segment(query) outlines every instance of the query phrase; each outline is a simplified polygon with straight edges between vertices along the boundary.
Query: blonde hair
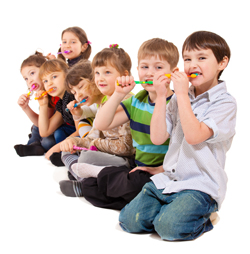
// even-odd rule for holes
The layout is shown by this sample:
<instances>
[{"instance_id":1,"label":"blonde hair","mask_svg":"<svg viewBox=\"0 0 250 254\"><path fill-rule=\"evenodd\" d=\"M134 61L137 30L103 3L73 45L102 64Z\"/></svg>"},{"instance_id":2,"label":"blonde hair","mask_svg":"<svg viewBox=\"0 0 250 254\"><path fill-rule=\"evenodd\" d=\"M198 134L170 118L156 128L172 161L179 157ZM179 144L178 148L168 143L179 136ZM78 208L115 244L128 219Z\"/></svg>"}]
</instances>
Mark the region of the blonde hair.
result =
<instances>
[{"instance_id":1,"label":"blonde hair","mask_svg":"<svg viewBox=\"0 0 250 254\"><path fill-rule=\"evenodd\" d=\"M173 43L169 42L166 40L158 38L154 38L144 42L140 47L138 53L138 63L139 63L141 59L158 55L161 60L163 59L167 61L170 65L171 69L177 66L179 59L179 53L177 48Z\"/></svg>"},{"instance_id":2,"label":"blonde hair","mask_svg":"<svg viewBox=\"0 0 250 254\"><path fill-rule=\"evenodd\" d=\"M43 77L53 72L63 72L65 75L66 76L69 67L68 66L63 60L57 59L47 60L40 68L39 73L40 80L41 78L41 81Z\"/></svg>"},{"instance_id":3,"label":"blonde hair","mask_svg":"<svg viewBox=\"0 0 250 254\"><path fill-rule=\"evenodd\" d=\"M121 75L124 75L124 71L128 71L128 75L131 75L131 71L132 63L130 57L127 52L126 52L121 48L104 48L103 50L97 53L94 57L92 61L92 66L93 70L96 67L103 66L107 66L105 65L109 64L115 68Z\"/></svg>"}]
</instances>

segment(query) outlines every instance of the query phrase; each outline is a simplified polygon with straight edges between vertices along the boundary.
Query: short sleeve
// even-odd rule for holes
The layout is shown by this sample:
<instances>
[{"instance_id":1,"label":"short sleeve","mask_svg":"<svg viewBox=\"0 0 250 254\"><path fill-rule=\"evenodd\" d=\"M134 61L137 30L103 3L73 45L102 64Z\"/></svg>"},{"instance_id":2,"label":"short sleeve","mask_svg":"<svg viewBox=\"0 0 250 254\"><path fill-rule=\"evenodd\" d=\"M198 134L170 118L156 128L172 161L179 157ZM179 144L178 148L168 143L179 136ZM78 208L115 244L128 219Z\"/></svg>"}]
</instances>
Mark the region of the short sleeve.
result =
<instances>
[{"instance_id":1,"label":"short sleeve","mask_svg":"<svg viewBox=\"0 0 250 254\"><path fill-rule=\"evenodd\" d=\"M233 137L235 134L236 119L237 105L235 99L229 95L228 94L229 97L219 100L215 101L207 110L207 111L204 115L200 121L201 122L205 123L207 126L213 130L213 136L209 138L206 142L212 143L225 141Z\"/></svg>"}]
</instances>

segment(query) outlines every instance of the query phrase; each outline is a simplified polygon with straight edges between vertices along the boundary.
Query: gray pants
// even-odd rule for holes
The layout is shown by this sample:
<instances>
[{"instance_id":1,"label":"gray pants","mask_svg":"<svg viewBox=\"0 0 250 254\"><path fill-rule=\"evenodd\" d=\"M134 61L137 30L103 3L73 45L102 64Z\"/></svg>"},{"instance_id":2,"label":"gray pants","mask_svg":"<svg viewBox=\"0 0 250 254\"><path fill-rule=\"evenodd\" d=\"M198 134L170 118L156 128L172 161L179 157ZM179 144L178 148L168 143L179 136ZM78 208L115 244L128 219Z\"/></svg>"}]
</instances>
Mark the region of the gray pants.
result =
<instances>
[{"instance_id":1,"label":"gray pants","mask_svg":"<svg viewBox=\"0 0 250 254\"><path fill-rule=\"evenodd\" d=\"M84 150L79 153L76 153L72 154L68 152L62 152L62 160L65 165L68 169L71 174L78 180L81 180L72 170L71 166L76 163L83 163L90 164L98 166L105 166L103 167L110 166L116 166L114 167L125 166L129 168L130 168L130 165L128 159L114 155L98 151Z\"/></svg>"}]
</instances>

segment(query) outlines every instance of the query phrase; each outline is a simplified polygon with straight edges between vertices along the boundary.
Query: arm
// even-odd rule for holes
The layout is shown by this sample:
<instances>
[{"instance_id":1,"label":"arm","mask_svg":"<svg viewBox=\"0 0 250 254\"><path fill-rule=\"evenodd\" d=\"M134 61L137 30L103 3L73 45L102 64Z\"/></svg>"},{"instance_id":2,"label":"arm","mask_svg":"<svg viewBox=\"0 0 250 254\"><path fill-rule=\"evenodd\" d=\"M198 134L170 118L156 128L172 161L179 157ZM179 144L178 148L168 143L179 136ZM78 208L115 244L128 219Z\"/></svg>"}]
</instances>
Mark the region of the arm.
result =
<instances>
[{"instance_id":1,"label":"arm","mask_svg":"<svg viewBox=\"0 0 250 254\"><path fill-rule=\"evenodd\" d=\"M187 142L192 145L198 144L206 140L212 136L213 134L213 130L208 127L205 123L201 122L199 122L195 116L191 107L190 100L188 94L189 84L188 79L185 73L176 72L170 75L172 79L174 84L174 88L177 98L178 107L180 118L181 123L184 135Z\"/></svg>"},{"instance_id":2,"label":"arm","mask_svg":"<svg viewBox=\"0 0 250 254\"><path fill-rule=\"evenodd\" d=\"M64 149L65 140L55 145L46 152L45 157L45 158L49 160L50 156L54 153L58 153L62 151L66 151L68 150ZM68 137L74 137L78 136L78 131L77 131L73 133ZM72 146L72 151L73 149L73 144ZM61 146L62 145L64 146Z\"/></svg>"},{"instance_id":3,"label":"arm","mask_svg":"<svg viewBox=\"0 0 250 254\"><path fill-rule=\"evenodd\" d=\"M112 96L111 96L105 104L101 107L96 116L95 121L94 123L96 128L100 130L105 130L112 129L121 125L125 123L129 120L120 103L129 92L131 92L135 85L133 77L125 76L127 77L119 77L118 80L119 84L123 84L120 86L116 85L116 89Z\"/></svg>"},{"instance_id":4,"label":"arm","mask_svg":"<svg viewBox=\"0 0 250 254\"><path fill-rule=\"evenodd\" d=\"M167 132L166 115L166 107L167 89L165 83L166 85L166 77L163 72L163 74L158 73L160 74L159 75L155 75L153 82L156 91L157 97L156 96L155 106L151 120L150 127L150 136L152 143L156 145L160 145L164 143L169 137L169 133Z\"/></svg>"},{"instance_id":5,"label":"arm","mask_svg":"<svg viewBox=\"0 0 250 254\"><path fill-rule=\"evenodd\" d=\"M46 137L52 134L57 128L63 124L63 119L61 113L57 111L56 112L51 118L49 118L48 109L49 109L48 104L48 98L47 96L43 96L40 100L39 98L38 100L40 107L39 117L38 122L39 132L41 136L42 137ZM43 91L39 91L36 95L36 97L38 97Z\"/></svg>"}]
</instances>

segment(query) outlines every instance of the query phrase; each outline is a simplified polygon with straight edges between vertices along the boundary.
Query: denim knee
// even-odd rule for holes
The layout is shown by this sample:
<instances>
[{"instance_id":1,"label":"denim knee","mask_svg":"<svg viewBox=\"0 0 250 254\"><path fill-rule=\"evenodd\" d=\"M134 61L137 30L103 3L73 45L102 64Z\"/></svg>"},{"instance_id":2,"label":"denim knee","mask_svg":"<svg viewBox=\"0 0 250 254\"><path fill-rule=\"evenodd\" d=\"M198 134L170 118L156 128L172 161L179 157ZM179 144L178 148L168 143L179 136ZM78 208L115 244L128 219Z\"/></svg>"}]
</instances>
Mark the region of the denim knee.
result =
<instances>
[{"instance_id":1,"label":"denim knee","mask_svg":"<svg viewBox=\"0 0 250 254\"><path fill-rule=\"evenodd\" d=\"M42 147L47 151L55 145L56 145L56 142L53 134L47 137L43 138L42 137L41 143Z\"/></svg>"}]
</instances>

